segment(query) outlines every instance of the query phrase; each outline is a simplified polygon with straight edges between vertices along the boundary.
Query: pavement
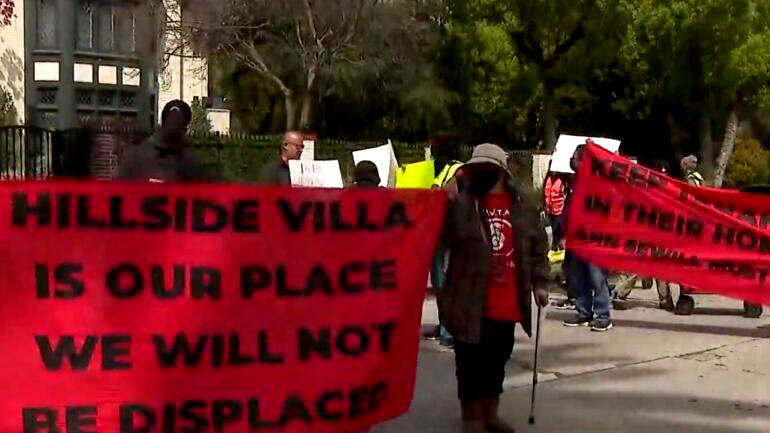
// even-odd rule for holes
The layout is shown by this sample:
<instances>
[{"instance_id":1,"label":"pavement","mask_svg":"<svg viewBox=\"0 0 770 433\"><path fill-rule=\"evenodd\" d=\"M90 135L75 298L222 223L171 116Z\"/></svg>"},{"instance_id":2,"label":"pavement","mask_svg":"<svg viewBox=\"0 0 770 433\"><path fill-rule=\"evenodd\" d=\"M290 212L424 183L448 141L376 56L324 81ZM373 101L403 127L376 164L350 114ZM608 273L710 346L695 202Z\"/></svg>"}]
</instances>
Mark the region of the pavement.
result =
<instances>
[{"instance_id":1,"label":"pavement","mask_svg":"<svg viewBox=\"0 0 770 433\"><path fill-rule=\"evenodd\" d=\"M536 425L528 425L533 367L534 339L530 340L519 330L514 354L508 364L501 410L502 417L516 427L517 432L578 433L770 433L770 315L767 311L760 319L742 318L742 302L715 296L696 296L696 310L693 316L679 316L657 309L655 290L636 290L631 297L631 310L612 312L615 328L605 333L595 333L586 328L565 328L560 323L574 313L547 309L543 322L536 405ZM453 353L432 341L421 341L416 390L411 410L406 415L376 427L371 433L459 433L460 416L456 393ZM437 323L435 301L428 299L424 303L423 326L429 328Z\"/></svg>"}]
</instances>

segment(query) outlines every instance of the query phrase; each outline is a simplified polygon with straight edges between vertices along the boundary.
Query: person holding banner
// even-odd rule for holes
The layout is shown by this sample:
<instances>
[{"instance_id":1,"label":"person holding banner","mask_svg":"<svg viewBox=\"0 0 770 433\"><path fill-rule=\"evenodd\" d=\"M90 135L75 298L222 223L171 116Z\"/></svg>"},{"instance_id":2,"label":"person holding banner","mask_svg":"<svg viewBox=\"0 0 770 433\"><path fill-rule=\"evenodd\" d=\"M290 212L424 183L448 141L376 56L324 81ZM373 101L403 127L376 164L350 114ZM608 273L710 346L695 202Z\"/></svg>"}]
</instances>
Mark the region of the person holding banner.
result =
<instances>
[{"instance_id":1,"label":"person holding banner","mask_svg":"<svg viewBox=\"0 0 770 433\"><path fill-rule=\"evenodd\" d=\"M289 165L289 160L299 160L304 149L304 134L297 131L290 131L285 133L280 151L277 159L273 161L268 162L263 169L261 177L264 183L271 185L291 185L291 179Z\"/></svg>"},{"instance_id":2,"label":"person holding banner","mask_svg":"<svg viewBox=\"0 0 770 433\"><path fill-rule=\"evenodd\" d=\"M454 337L458 394L462 405L463 433L514 432L498 416L499 400L505 375L505 366L513 350L515 325L519 323L528 335L532 335L532 293L539 307L548 304L547 238L538 214L515 185L507 168L507 153L494 144L483 144L475 148L472 158L463 166L458 195L453 198L446 218L443 245L449 253L449 263L444 287L439 293L440 321Z\"/></svg>"},{"instance_id":3,"label":"person holding banner","mask_svg":"<svg viewBox=\"0 0 770 433\"><path fill-rule=\"evenodd\" d=\"M568 256L565 261L568 283L574 288L575 296L576 316L563 322L564 326L571 327L591 327L592 331L599 332L609 331L613 326L610 316L610 307L611 299L607 272L596 266L571 253L568 244L567 252ZM586 145L581 145L576 148L570 162L572 169L577 173L586 149ZM569 194L566 206L568 210L572 202L573 195ZM589 139L587 145L594 144Z\"/></svg>"},{"instance_id":4,"label":"person holding banner","mask_svg":"<svg viewBox=\"0 0 770 433\"><path fill-rule=\"evenodd\" d=\"M649 278L643 279L634 274L626 276L624 280L615 287L616 298L612 302L614 310L625 310L628 306L626 301L628 297L635 288L637 281L642 280L642 287L646 289L651 287L654 280L659 297L659 308L670 312L674 311L675 306L673 300L671 292L671 287L668 282L658 279L651 279ZM655 165L655 169L664 174L668 174L668 164L664 161L658 161Z\"/></svg>"},{"instance_id":5,"label":"person holding banner","mask_svg":"<svg viewBox=\"0 0 770 433\"><path fill-rule=\"evenodd\" d=\"M186 138L187 130L192 118L192 111L188 104L180 100L174 100L166 104L161 114L161 127L158 133L152 136L143 143L125 148L118 161L118 169L116 180L131 181L140 181L160 183L169 182L203 182L212 180L203 166L186 152L187 145Z\"/></svg>"},{"instance_id":6,"label":"person holding banner","mask_svg":"<svg viewBox=\"0 0 770 433\"><path fill-rule=\"evenodd\" d=\"M689 185L698 187L702 186L704 179L701 173L697 171L698 159L695 155L689 155L681 160L681 169L684 176L684 179Z\"/></svg>"}]
</instances>

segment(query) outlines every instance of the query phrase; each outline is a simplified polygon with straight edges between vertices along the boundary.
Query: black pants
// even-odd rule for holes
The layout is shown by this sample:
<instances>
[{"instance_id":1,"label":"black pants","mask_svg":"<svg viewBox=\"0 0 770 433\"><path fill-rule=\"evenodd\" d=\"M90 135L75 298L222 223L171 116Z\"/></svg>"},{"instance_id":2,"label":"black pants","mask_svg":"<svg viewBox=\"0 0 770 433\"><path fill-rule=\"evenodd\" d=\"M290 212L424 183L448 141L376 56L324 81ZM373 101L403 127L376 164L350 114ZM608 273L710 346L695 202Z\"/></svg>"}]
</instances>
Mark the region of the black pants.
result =
<instances>
[{"instance_id":1,"label":"black pants","mask_svg":"<svg viewBox=\"0 0 770 433\"><path fill-rule=\"evenodd\" d=\"M554 251L560 250L560 244L562 240L563 236L563 215L549 215L549 218L552 230L552 245L551 249Z\"/></svg>"},{"instance_id":2,"label":"black pants","mask_svg":"<svg viewBox=\"0 0 770 433\"><path fill-rule=\"evenodd\" d=\"M458 394L460 401L464 403L477 401L481 399L499 396L503 391L503 383L505 376L505 366L511 355L514 344L515 323L499 322L484 319L481 332L481 341L477 344L466 343L455 339L454 346L456 357L456 372L458 387Z\"/></svg>"}]
</instances>

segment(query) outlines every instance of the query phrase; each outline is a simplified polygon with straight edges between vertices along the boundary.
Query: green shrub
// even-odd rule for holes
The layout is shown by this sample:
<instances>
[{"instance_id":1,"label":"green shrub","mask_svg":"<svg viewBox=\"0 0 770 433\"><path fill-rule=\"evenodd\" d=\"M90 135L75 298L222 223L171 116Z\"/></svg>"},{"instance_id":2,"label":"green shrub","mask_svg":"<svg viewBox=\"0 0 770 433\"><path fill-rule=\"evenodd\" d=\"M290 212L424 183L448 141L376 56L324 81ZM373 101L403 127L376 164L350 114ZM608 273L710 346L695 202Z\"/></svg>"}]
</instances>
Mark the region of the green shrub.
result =
<instances>
[{"instance_id":1,"label":"green shrub","mask_svg":"<svg viewBox=\"0 0 770 433\"><path fill-rule=\"evenodd\" d=\"M759 141L751 138L746 139L738 139L736 143L733 155L727 169L725 182L725 186L736 188L759 184L766 184L770 183L770 151L763 148Z\"/></svg>"},{"instance_id":2,"label":"green shrub","mask_svg":"<svg viewBox=\"0 0 770 433\"><path fill-rule=\"evenodd\" d=\"M263 136L249 135L194 134L189 137L191 148L196 157L205 163L212 172L217 174L220 179L231 182L244 183L252 183L258 181L265 164L276 159L281 145L282 135ZM354 165L352 155L353 151L384 144L380 142L362 142L329 140L321 139L316 146L316 160L339 160L343 179L349 181L352 177ZM425 151L424 146L397 142L393 144L399 164L407 164L425 160Z\"/></svg>"},{"instance_id":3,"label":"green shrub","mask_svg":"<svg viewBox=\"0 0 770 433\"><path fill-rule=\"evenodd\" d=\"M199 135L212 133L212 126L206 109L203 105L200 99L196 97L193 101L191 108L192 112L192 118L189 126L189 130L191 134Z\"/></svg>"}]
</instances>

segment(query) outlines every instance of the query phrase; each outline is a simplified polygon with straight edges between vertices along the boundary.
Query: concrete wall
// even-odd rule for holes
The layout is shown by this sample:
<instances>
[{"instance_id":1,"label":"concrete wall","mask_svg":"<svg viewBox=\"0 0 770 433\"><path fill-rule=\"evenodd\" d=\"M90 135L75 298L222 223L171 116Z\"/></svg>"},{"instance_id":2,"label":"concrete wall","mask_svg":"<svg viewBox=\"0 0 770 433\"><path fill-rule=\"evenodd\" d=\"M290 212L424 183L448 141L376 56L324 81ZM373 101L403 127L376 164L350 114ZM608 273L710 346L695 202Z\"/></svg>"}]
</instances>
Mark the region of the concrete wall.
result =
<instances>
[{"instance_id":1,"label":"concrete wall","mask_svg":"<svg viewBox=\"0 0 770 433\"><path fill-rule=\"evenodd\" d=\"M24 29L24 1L15 1L15 15L10 26L0 27L0 84L8 90L13 97L20 123L25 122L25 67L24 60L25 52Z\"/></svg>"}]
</instances>

